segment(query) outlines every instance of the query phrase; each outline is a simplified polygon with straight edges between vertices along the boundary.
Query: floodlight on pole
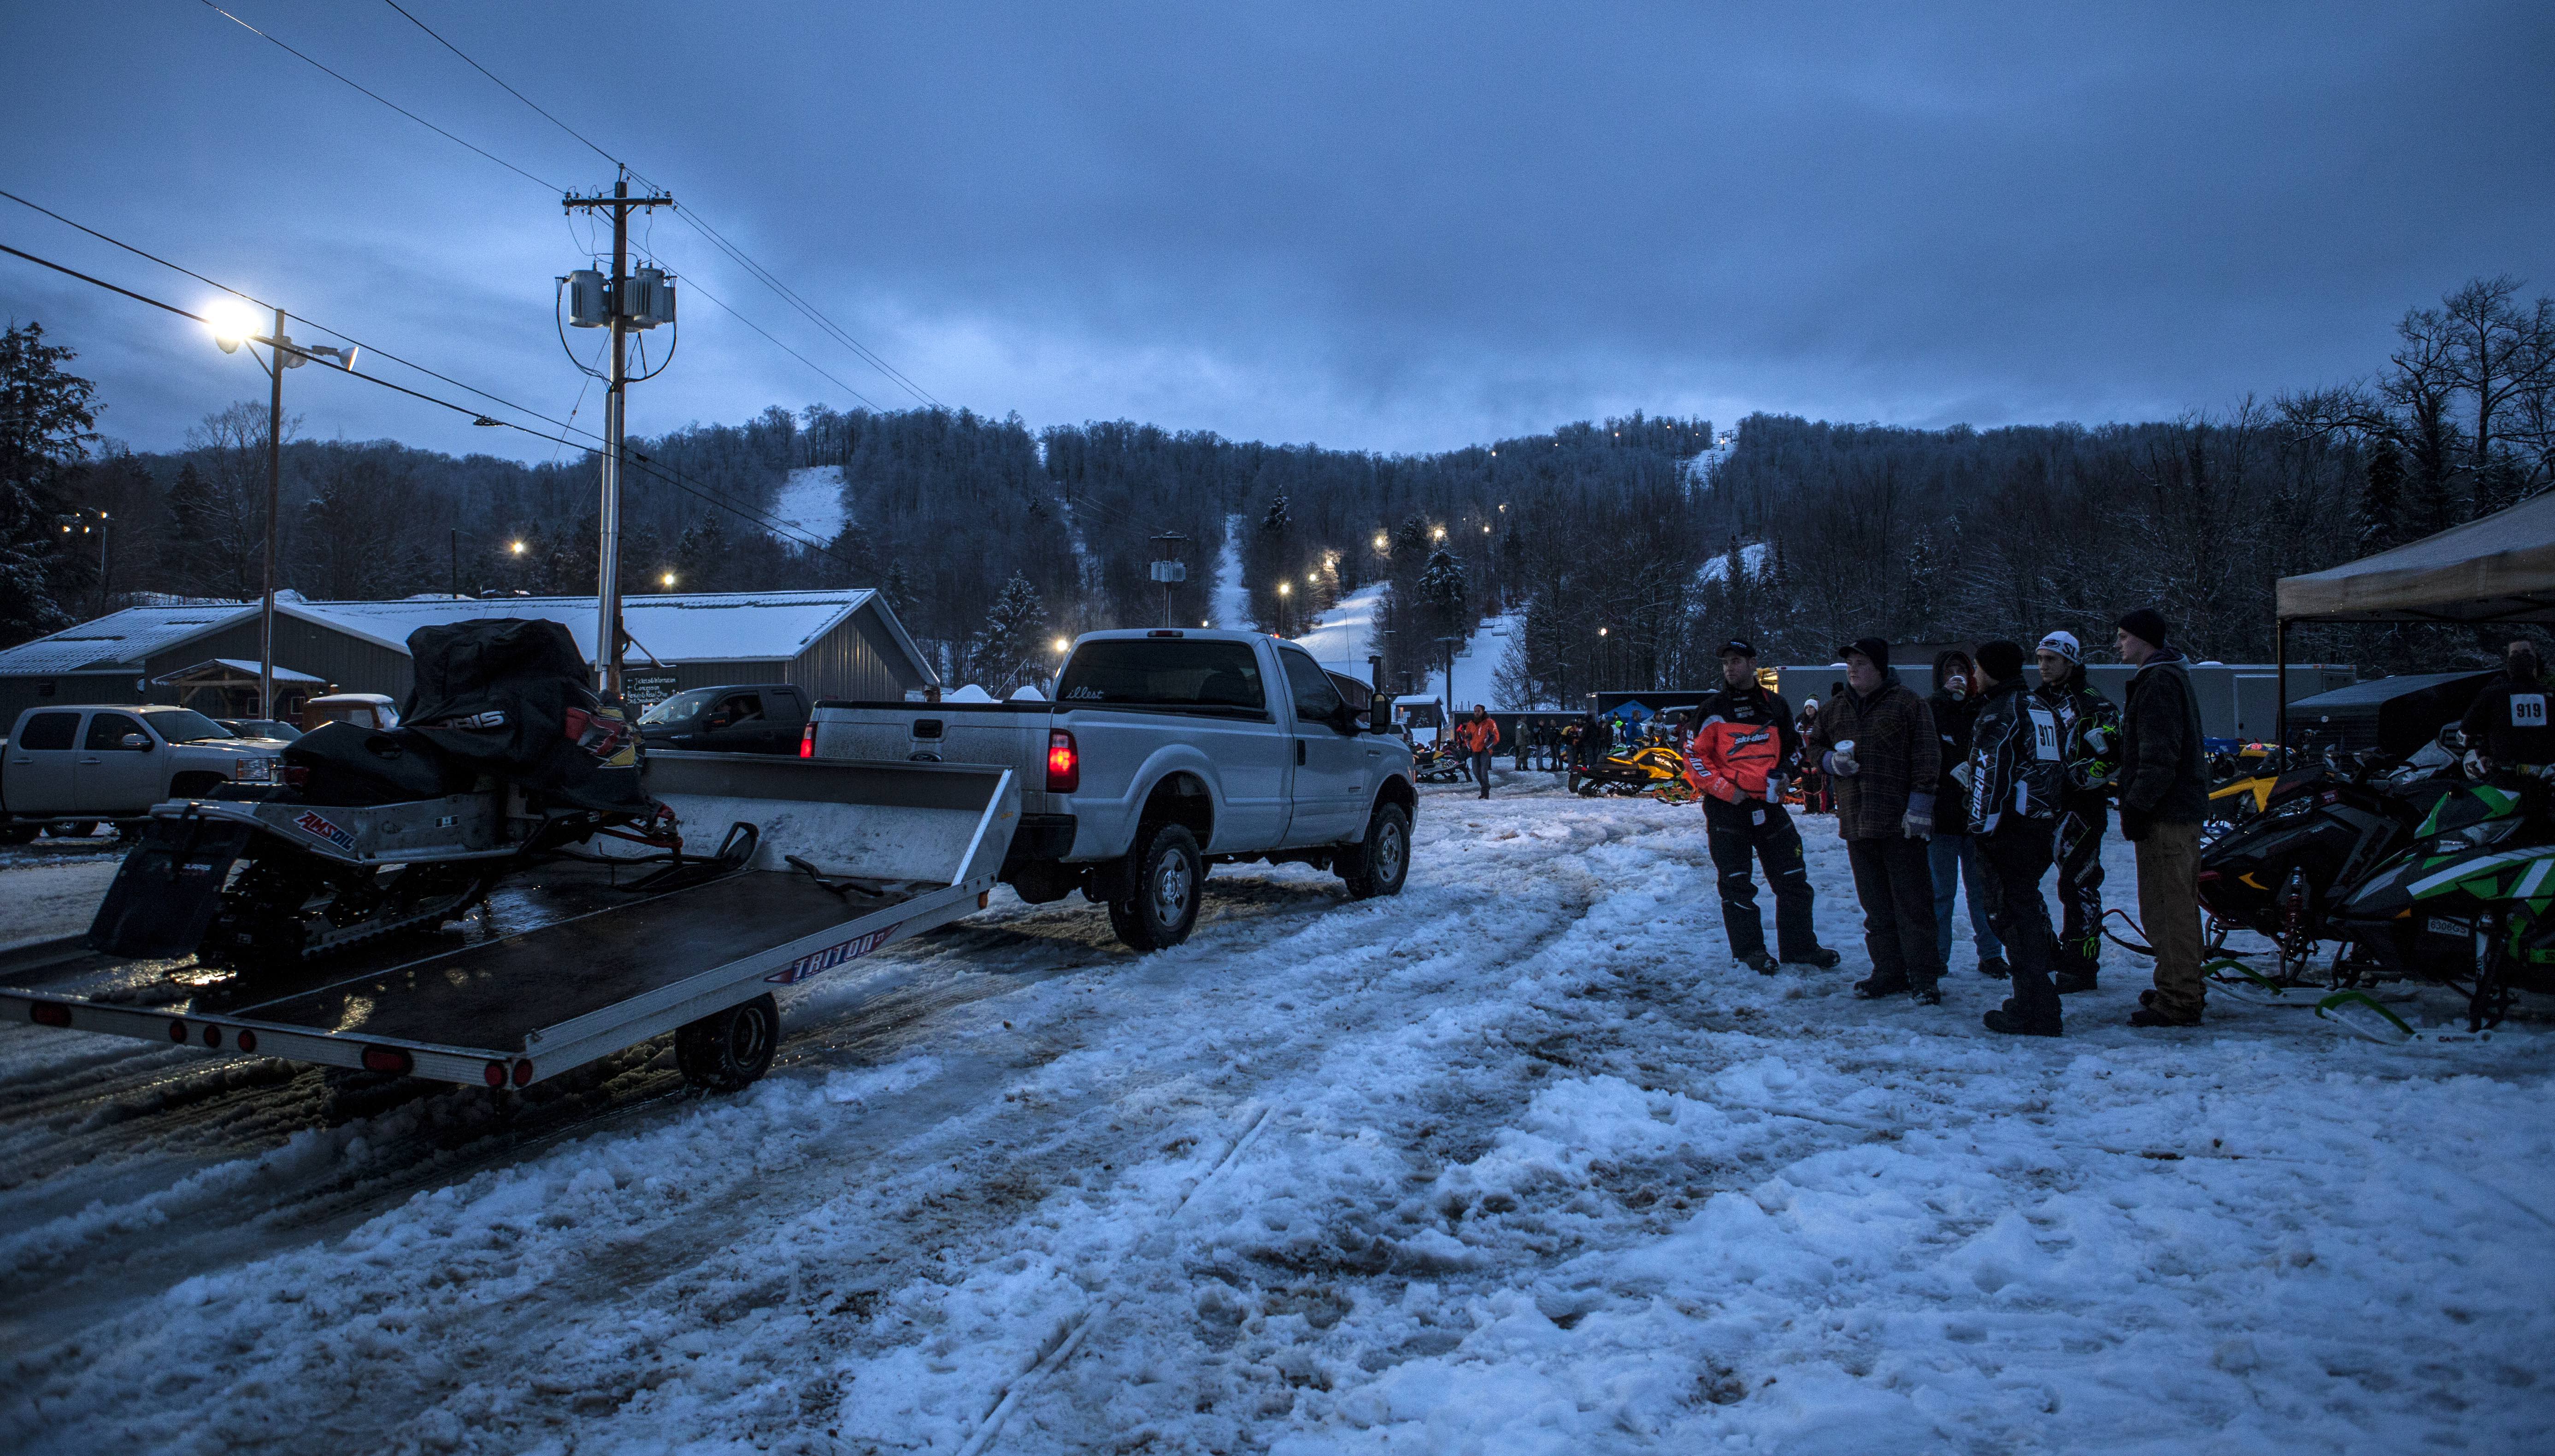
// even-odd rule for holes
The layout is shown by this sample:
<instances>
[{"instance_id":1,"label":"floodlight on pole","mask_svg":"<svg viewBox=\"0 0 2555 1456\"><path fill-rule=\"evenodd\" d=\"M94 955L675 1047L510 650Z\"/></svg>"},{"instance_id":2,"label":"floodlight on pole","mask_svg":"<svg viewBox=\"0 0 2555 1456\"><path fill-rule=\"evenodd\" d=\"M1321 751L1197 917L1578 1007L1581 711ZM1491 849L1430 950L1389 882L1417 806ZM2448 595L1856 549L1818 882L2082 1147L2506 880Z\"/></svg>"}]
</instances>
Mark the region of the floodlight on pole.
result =
<instances>
[{"instance_id":1,"label":"floodlight on pole","mask_svg":"<svg viewBox=\"0 0 2555 1456\"><path fill-rule=\"evenodd\" d=\"M225 353L234 353L245 343L257 336L259 321L246 305L234 300L222 299L205 305L204 317L215 343Z\"/></svg>"}]
</instances>

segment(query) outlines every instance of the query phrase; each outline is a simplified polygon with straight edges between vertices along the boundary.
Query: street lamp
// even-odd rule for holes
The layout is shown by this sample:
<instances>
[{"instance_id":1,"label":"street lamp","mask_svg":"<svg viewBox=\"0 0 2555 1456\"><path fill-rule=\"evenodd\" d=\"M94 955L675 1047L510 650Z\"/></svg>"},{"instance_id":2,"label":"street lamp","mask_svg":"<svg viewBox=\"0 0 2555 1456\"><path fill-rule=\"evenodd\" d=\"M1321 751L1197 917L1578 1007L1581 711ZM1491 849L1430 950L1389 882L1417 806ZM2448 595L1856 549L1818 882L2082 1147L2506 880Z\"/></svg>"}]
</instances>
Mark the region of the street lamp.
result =
<instances>
[{"instance_id":1,"label":"street lamp","mask_svg":"<svg viewBox=\"0 0 2555 1456\"><path fill-rule=\"evenodd\" d=\"M236 353L245 344L266 344L272 360L258 359L253 348L250 355L271 378L262 604L260 616L260 717L277 718L273 681L278 548L283 373L318 358L350 371L358 351L355 347L300 346L286 333L287 311L274 307L272 333L260 336L256 331L261 317L235 299L224 298L207 304L204 314L215 344L225 353Z\"/></svg>"},{"instance_id":2,"label":"street lamp","mask_svg":"<svg viewBox=\"0 0 2555 1456\"><path fill-rule=\"evenodd\" d=\"M661 584L667 590L670 591L676 583L676 574L669 569L661 573Z\"/></svg>"},{"instance_id":3,"label":"street lamp","mask_svg":"<svg viewBox=\"0 0 2555 1456\"><path fill-rule=\"evenodd\" d=\"M1277 587L1277 594L1279 599L1278 610L1278 631L1276 635L1283 638L1285 622L1284 612L1286 600L1290 593L1290 583L1281 580Z\"/></svg>"},{"instance_id":4,"label":"street lamp","mask_svg":"<svg viewBox=\"0 0 2555 1456\"><path fill-rule=\"evenodd\" d=\"M1053 651L1059 655L1066 654L1070 648L1070 641L1066 638L1060 636L1053 639L1051 645Z\"/></svg>"},{"instance_id":5,"label":"street lamp","mask_svg":"<svg viewBox=\"0 0 2555 1456\"><path fill-rule=\"evenodd\" d=\"M1374 548L1379 552L1385 552L1389 550L1390 542L1388 534L1379 532L1374 539Z\"/></svg>"}]
</instances>

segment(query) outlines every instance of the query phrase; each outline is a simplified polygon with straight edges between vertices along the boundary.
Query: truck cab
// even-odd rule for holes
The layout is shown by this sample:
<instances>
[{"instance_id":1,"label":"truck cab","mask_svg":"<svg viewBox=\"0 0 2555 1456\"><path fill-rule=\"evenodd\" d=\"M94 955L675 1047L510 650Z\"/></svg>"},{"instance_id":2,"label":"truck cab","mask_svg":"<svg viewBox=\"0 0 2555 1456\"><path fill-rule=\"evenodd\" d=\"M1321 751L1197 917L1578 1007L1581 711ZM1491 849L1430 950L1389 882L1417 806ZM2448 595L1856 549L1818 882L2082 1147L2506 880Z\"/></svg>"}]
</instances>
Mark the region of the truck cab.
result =
<instances>
[{"instance_id":1,"label":"truck cab","mask_svg":"<svg viewBox=\"0 0 2555 1456\"><path fill-rule=\"evenodd\" d=\"M678 691L646 710L638 720L639 733L650 748L792 755L798 752L808 715L809 700L803 688L788 683L715 685Z\"/></svg>"},{"instance_id":2,"label":"truck cab","mask_svg":"<svg viewBox=\"0 0 2555 1456\"><path fill-rule=\"evenodd\" d=\"M210 718L186 708L162 705L79 705L30 708L18 718L0 762L0 836L21 843L46 822L137 821L163 799L202 795L224 782L273 783L283 744L275 740L242 740Z\"/></svg>"}]
</instances>

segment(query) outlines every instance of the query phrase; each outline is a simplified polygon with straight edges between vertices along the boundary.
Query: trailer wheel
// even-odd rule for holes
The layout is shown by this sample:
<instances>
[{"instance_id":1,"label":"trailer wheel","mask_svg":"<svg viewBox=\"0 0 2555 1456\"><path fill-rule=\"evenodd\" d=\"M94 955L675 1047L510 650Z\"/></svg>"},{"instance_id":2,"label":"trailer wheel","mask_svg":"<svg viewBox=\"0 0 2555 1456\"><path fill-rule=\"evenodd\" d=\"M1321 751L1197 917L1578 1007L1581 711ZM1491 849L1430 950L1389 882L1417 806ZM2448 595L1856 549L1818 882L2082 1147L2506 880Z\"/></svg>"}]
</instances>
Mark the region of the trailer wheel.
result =
<instances>
[{"instance_id":1,"label":"trailer wheel","mask_svg":"<svg viewBox=\"0 0 2555 1456\"><path fill-rule=\"evenodd\" d=\"M87 838L96 836L99 826L96 820L57 820L48 826L49 837L63 838Z\"/></svg>"},{"instance_id":2,"label":"trailer wheel","mask_svg":"<svg viewBox=\"0 0 2555 1456\"><path fill-rule=\"evenodd\" d=\"M1119 939L1133 949L1146 953L1175 945L1187 938L1195 922L1205 871L1196 839L1186 827L1176 824L1149 825L1140 840L1125 896L1109 901L1110 919Z\"/></svg>"},{"instance_id":3,"label":"trailer wheel","mask_svg":"<svg viewBox=\"0 0 2555 1456\"><path fill-rule=\"evenodd\" d=\"M1378 804L1362 843L1339 858L1340 876L1352 901L1398 895L1405 883L1409 850L1409 821L1407 813L1397 803Z\"/></svg>"},{"instance_id":4,"label":"trailer wheel","mask_svg":"<svg viewBox=\"0 0 2555 1456\"><path fill-rule=\"evenodd\" d=\"M738 1091L763 1076L773 1058L779 1038L779 1012L774 996L768 994L685 1025L675 1031L676 1065L687 1082L710 1092Z\"/></svg>"}]
</instances>

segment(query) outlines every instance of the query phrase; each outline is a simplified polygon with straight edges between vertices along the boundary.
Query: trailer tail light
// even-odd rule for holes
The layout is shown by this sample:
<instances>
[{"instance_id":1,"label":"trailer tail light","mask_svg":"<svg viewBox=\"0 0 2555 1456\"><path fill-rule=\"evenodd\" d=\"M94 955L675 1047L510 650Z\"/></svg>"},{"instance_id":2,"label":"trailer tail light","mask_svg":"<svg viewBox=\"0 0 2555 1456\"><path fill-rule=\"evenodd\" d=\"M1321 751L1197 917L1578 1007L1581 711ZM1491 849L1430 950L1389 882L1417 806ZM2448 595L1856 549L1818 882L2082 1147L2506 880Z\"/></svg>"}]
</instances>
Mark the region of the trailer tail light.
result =
<instances>
[{"instance_id":1,"label":"trailer tail light","mask_svg":"<svg viewBox=\"0 0 2555 1456\"><path fill-rule=\"evenodd\" d=\"M42 1002L35 1002L30 1005L30 1020L37 1025L65 1029L71 1026L70 1008L64 1005Z\"/></svg>"},{"instance_id":2,"label":"trailer tail light","mask_svg":"<svg viewBox=\"0 0 2555 1456\"><path fill-rule=\"evenodd\" d=\"M414 1066L414 1059L409 1051L395 1047L369 1046L363 1049L361 1060L365 1070L376 1072L403 1075L410 1073Z\"/></svg>"},{"instance_id":3,"label":"trailer tail light","mask_svg":"<svg viewBox=\"0 0 2555 1456\"><path fill-rule=\"evenodd\" d=\"M534 1064L529 1060L520 1060L515 1063L512 1073L512 1083L519 1088L528 1086L535 1077Z\"/></svg>"},{"instance_id":4,"label":"trailer tail light","mask_svg":"<svg viewBox=\"0 0 2555 1456\"><path fill-rule=\"evenodd\" d=\"M182 1020L175 1020L170 1024L169 1031L170 1039L174 1042L182 1043L188 1039L188 1028Z\"/></svg>"},{"instance_id":5,"label":"trailer tail light","mask_svg":"<svg viewBox=\"0 0 2555 1456\"><path fill-rule=\"evenodd\" d=\"M810 759L814 758L815 735L815 723L811 720L803 725L797 756L801 759Z\"/></svg>"},{"instance_id":6,"label":"trailer tail light","mask_svg":"<svg viewBox=\"0 0 2555 1456\"><path fill-rule=\"evenodd\" d=\"M1072 732L1055 728L1050 731L1046 760L1046 779L1045 791L1052 793L1072 793L1079 789L1079 762L1078 751Z\"/></svg>"},{"instance_id":7,"label":"trailer tail light","mask_svg":"<svg viewBox=\"0 0 2555 1456\"><path fill-rule=\"evenodd\" d=\"M237 1049L243 1052L253 1052L256 1048L258 1039L255 1031L248 1029L240 1029L236 1034L235 1043Z\"/></svg>"},{"instance_id":8,"label":"trailer tail light","mask_svg":"<svg viewBox=\"0 0 2555 1456\"><path fill-rule=\"evenodd\" d=\"M505 1086L509 1075L506 1065L501 1061L492 1059L487 1062L483 1070L483 1079L488 1087L501 1089Z\"/></svg>"},{"instance_id":9,"label":"trailer tail light","mask_svg":"<svg viewBox=\"0 0 2555 1456\"><path fill-rule=\"evenodd\" d=\"M288 766L281 771L283 783L289 788L298 790L305 787L311 771L306 767L296 766Z\"/></svg>"},{"instance_id":10,"label":"trailer tail light","mask_svg":"<svg viewBox=\"0 0 2555 1456\"><path fill-rule=\"evenodd\" d=\"M222 1035L220 1028L212 1025L206 1025L203 1029L201 1037L203 1044L209 1048L217 1048L221 1045Z\"/></svg>"}]
</instances>

